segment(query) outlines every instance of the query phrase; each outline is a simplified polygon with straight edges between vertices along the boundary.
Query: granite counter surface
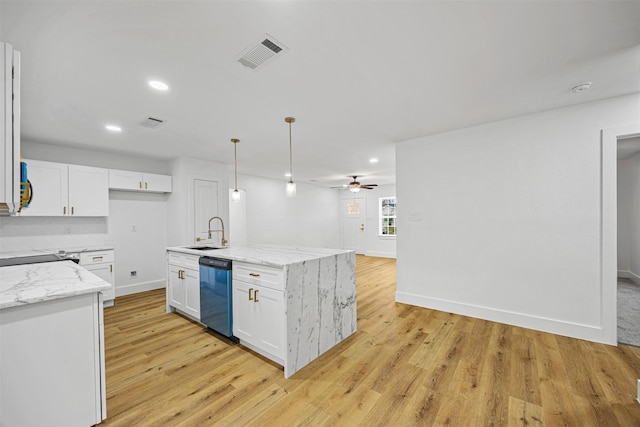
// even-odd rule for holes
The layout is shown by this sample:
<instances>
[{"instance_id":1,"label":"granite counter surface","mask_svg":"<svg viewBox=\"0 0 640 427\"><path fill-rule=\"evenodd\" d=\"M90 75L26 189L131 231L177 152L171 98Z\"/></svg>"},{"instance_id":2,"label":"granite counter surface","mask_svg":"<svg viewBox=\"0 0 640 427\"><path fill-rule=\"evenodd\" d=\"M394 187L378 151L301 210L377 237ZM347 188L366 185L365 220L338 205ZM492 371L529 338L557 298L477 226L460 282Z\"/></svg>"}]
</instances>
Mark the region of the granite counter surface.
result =
<instances>
[{"instance_id":1,"label":"granite counter surface","mask_svg":"<svg viewBox=\"0 0 640 427\"><path fill-rule=\"evenodd\" d=\"M43 263L0 267L0 309L30 304L78 295L103 291L110 289L114 286L71 261L60 261Z\"/></svg>"}]
</instances>

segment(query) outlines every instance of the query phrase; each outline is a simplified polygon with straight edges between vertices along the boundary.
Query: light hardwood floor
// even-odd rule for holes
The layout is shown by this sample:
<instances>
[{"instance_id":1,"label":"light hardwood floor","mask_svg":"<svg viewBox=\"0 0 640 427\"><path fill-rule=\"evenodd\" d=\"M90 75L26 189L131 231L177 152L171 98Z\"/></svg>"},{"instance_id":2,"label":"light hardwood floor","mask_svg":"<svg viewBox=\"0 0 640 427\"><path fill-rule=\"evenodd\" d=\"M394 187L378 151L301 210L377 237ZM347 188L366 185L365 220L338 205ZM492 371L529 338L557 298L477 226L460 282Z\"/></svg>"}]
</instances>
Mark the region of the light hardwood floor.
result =
<instances>
[{"instance_id":1,"label":"light hardwood floor","mask_svg":"<svg viewBox=\"0 0 640 427\"><path fill-rule=\"evenodd\" d=\"M108 417L104 426L321 426L412 426L452 425L457 426L640 426L640 405L636 400L636 379L640 377L640 348L621 345L617 348L393 302L395 283L395 260L357 256L358 332L285 381L282 368L250 351L211 334L201 326L176 314L165 314L164 289L118 298L115 307L105 309L107 397Z\"/></svg>"}]
</instances>

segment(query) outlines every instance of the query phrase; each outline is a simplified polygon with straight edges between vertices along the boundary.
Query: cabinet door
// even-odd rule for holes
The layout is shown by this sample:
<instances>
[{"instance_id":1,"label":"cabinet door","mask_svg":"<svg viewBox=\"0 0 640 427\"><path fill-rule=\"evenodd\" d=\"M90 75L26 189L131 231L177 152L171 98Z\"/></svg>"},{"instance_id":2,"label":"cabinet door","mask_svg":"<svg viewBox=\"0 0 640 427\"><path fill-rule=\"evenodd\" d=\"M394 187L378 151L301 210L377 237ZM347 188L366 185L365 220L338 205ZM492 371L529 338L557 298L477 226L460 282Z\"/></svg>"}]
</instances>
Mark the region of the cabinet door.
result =
<instances>
[{"instance_id":1,"label":"cabinet door","mask_svg":"<svg viewBox=\"0 0 640 427\"><path fill-rule=\"evenodd\" d=\"M109 301L115 299L115 283L114 278L113 263L102 263L100 264L96 264L84 265L80 264L82 267L96 275L102 279L114 285L111 289L107 291L103 291L104 299L105 301Z\"/></svg>"},{"instance_id":2,"label":"cabinet door","mask_svg":"<svg viewBox=\"0 0 640 427\"><path fill-rule=\"evenodd\" d=\"M69 214L68 204L68 165L64 164L50 162L30 160L24 160L27 164L27 172L28 178L32 185L33 197L29 207L23 209L21 215L26 216L61 216Z\"/></svg>"},{"instance_id":3,"label":"cabinet door","mask_svg":"<svg viewBox=\"0 0 640 427\"><path fill-rule=\"evenodd\" d=\"M257 287L254 291L254 305L257 307L255 312L257 325L259 329L256 338L259 340L258 347L275 356L280 359L284 359L285 351L285 319L284 292L262 287Z\"/></svg>"},{"instance_id":4,"label":"cabinet door","mask_svg":"<svg viewBox=\"0 0 640 427\"><path fill-rule=\"evenodd\" d=\"M180 310L184 310L185 297L184 282L181 278L183 273L184 269L179 266L173 265L169 265L169 275L168 279L169 293L169 305Z\"/></svg>"},{"instance_id":5,"label":"cabinet door","mask_svg":"<svg viewBox=\"0 0 640 427\"><path fill-rule=\"evenodd\" d=\"M255 328L255 314L257 308L253 300L253 298L249 299L250 291L252 296L256 286L240 281L232 280L232 305L233 311L232 315L233 325L233 335L240 339L258 346L258 340L254 337L256 333Z\"/></svg>"},{"instance_id":6,"label":"cabinet door","mask_svg":"<svg viewBox=\"0 0 640 427\"><path fill-rule=\"evenodd\" d=\"M108 216L109 197L108 193L109 185L109 179L107 169L75 165L69 165L69 207L71 210L71 215L78 216Z\"/></svg>"},{"instance_id":7,"label":"cabinet door","mask_svg":"<svg viewBox=\"0 0 640 427\"><path fill-rule=\"evenodd\" d=\"M200 320L200 287L199 270L184 269L183 277L185 297L184 304L184 312L192 316L198 320Z\"/></svg>"},{"instance_id":8,"label":"cabinet door","mask_svg":"<svg viewBox=\"0 0 640 427\"><path fill-rule=\"evenodd\" d=\"M172 192L172 176L153 174L143 173L143 185L144 189L148 191L159 192Z\"/></svg>"},{"instance_id":9,"label":"cabinet door","mask_svg":"<svg viewBox=\"0 0 640 427\"><path fill-rule=\"evenodd\" d=\"M127 171L119 170L108 170L109 180L109 189L132 190L139 190L143 188L142 173L138 172Z\"/></svg>"},{"instance_id":10,"label":"cabinet door","mask_svg":"<svg viewBox=\"0 0 640 427\"><path fill-rule=\"evenodd\" d=\"M285 338L284 329L285 321L284 292L246 283L233 280L233 332L236 337L279 359L284 359L285 351Z\"/></svg>"}]
</instances>

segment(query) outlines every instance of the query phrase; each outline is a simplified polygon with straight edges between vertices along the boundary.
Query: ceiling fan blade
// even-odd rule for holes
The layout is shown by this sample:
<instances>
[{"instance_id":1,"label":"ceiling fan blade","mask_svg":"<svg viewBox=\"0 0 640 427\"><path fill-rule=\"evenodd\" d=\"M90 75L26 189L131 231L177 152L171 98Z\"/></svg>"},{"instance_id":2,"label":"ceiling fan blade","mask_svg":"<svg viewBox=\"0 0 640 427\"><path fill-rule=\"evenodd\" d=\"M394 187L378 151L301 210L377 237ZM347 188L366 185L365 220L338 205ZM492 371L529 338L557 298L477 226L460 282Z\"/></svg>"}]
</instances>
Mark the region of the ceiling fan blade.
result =
<instances>
[{"instance_id":1,"label":"ceiling fan blade","mask_svg":"<svg viewBox=\"0 0 640 427\"><path fill-rule=\"evenodd\" d=\"M360 188L367 188L372 189L369 187L375 187L378 185L376 184L366 184L364 185L360 185Z\"/></svg>"}]
</instances>

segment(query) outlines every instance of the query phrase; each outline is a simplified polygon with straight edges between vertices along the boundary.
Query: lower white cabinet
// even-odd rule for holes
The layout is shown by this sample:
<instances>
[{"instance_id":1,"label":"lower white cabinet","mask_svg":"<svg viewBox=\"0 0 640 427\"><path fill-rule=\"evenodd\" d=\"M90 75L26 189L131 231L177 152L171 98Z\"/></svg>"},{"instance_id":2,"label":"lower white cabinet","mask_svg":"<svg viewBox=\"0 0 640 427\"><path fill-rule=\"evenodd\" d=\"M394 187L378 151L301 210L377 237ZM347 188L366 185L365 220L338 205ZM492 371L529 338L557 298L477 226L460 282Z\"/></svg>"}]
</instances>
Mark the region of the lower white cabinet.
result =
<instances>
[{"instance_id":1,"label":"lower white cabinet","mask_svg":"<svg viewBox=\"0 0 640 427\"><path fill-rule=\"evenodd\" d=\"M167 286L167 309L170 311L177 310L199 321L200 319L200 286L198 256L169 252L167 256L168 257Z\"/></svg>"},{"instance_id":2,"label":"lower white cabinet","mask_svg":"<svg viewBox=\"0 0 640 427\"><path fill-rule=\"evenodd\" d=\"M99 424L106 416L106 392L104 368L104 329L101 293L92 293L8 308L0 310L0 347L3 351L0 369L0 426L88 426Z\"/></svg>"},{"instance_id":3,"label":"lower white cabinet","mask_svg":"<svg viewBox=\"0 0 640 427\"><path fill-rule=\"evenodd\" d=\"M286 314L284 294L284 277L282 269L272 268L248 263L234 262L233 267L232 293L233 297L233 333L243 344L273 360L283 363L285 355L285 318Z\"/></svg>"},{"instance_id":4,"label":"lower white cabinet","mask_svg":"<svg viewBox=\"0 0 640 427\"><path fill-rule=\"evenodd\" d=\"M80 255L80 260L79 265L95 274L99 277L113 285L112 289L108 291L103 291L104 305L106 307L113 306L115 297L115 275L114 250L106 250L104 251L98 251L82 252Z\"/></svg>"}]
</instances>

